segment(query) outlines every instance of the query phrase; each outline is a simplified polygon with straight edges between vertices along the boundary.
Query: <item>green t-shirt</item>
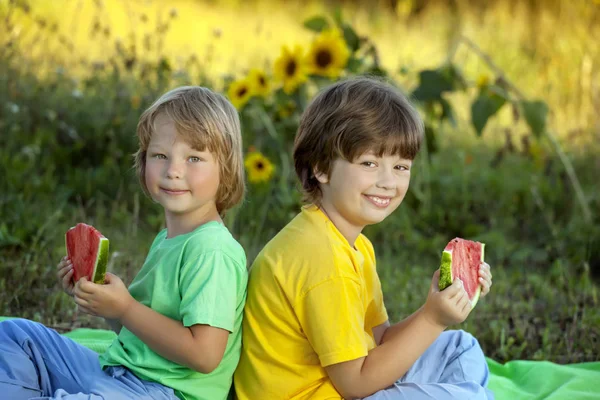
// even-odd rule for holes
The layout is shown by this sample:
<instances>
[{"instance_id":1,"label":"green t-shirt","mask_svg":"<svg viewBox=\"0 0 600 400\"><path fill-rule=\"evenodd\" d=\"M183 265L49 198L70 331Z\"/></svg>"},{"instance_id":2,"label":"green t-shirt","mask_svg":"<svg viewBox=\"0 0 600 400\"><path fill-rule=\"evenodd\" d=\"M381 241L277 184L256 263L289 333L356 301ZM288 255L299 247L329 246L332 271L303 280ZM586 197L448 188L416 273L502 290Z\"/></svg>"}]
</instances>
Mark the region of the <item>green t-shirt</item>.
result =
<instances>
[{"instance_id":1,"label":"green t-shirt","mask_svg":"<svg viewBox=\"0 0 600 400\"><path fill-rule=\"evenodd\" d=\"M142 379L158 382L173 389L180 399L203 399L212 400L225 399L229 393L233 374L239 360L241 349L241 325L248 277L244 250L223 225L217 222L210 222L189 233L167 239L166 229L159 233L153 243L143 266L129 287L129 292L139 302L168 317L182 322L184 326L204 324L228 330L230 334L224 356L218 367L210 374L203 374L164 358L156 353L127 329L123 327L117 337L100 359L101 367L120 365L125 366Z\"/></svg>"}]
</instances>

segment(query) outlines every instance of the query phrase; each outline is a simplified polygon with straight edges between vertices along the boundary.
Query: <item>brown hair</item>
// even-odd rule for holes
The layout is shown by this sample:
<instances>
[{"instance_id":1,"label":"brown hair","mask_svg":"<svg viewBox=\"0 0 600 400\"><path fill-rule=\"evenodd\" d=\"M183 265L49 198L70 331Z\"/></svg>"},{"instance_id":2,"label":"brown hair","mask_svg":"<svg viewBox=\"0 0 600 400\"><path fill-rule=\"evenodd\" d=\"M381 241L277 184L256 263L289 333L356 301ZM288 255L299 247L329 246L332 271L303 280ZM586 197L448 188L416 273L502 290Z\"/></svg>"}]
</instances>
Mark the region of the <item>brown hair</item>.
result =
<instances>
[{"instance_id":1,"label":"brown hair","mask_svg":"<svg viewBox=\"0 0 600 400\"><path fill-rule=\"evenodd\" d=\"M314 170L329 175L333 161L340 158L351 162L368 151L374 151L378 156L387 155L398 155L403 158L413 160L419 151L423 136L423 123L418 113L405 96L396 88L381 80L368 77L360 77L338 82L325 88L314 98L302 115L295 140L293 155L296 173L300 180L306 201L315 203L319 201L322 195L319 183L314 175Z\"/></svg>"},{"instance_id":2,"label":"brown hair","mask_svg":"<svg viewBox=\"0 0 600 400\"><path fill-rule=\"evenodd\" d=\"M146 155L150 140L155 130L154 124L158 115L163 114L173 121L180 136L191 146L200 151L207 150L214 154L219 166L220 185L217 193L216 204L218 212L223 216L227 210L238 204L243 200L245 189L241 131L238 113L231 103L221 95L213 92L207 88L196 86L184 86L172 90L164 94L141 114L137 128L137 135L139 142L139 148L134 157L134 165L144 193L149 196L149 192L145 182Z\"/></svg>"}]
</instances>

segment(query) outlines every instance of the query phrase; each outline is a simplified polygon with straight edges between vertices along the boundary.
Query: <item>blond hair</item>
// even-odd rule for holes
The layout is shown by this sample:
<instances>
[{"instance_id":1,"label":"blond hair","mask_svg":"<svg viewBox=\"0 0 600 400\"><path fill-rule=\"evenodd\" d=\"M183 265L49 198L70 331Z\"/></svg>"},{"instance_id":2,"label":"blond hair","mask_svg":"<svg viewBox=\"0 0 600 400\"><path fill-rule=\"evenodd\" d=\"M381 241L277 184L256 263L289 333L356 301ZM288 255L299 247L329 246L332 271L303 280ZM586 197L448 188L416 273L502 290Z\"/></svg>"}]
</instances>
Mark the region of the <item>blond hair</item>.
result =
<instances>
[{"instance_id":1,"label":"blond hair","mask_svg":"<svg viewBox=\"0 0 600 400\"><path fill-rule=\"evenodd\" d=\"M134 167L143 190L146 195L150 196L145 180L146 154L152 136L155 132L155 121L158 115L163 114L173 121L179 135L191 146L200 151L208 150L215 156L219 166L220 185L216 197L216 204L218 212L223 216L227 210L242 202L245 190L241 132L238 114L235 108L225 97L206 88L197 86L184 86L172 90L164 94L141 114L137 127L137 135L140 147L134 156Z\"/></svg>"},{"instance_id":2,"label":"blond hair","mask_svg":"<svg viewBox=\"0 0 600 400\"><path fill-rule=\"evenodd\" d=\"M333 161L340 158L351 162L368 151L372 151L378 155L398 155L403 158L412 160L416 157L421 145L424 131L422 119L408 100L399 90L382 80L368 77L359 77L338 82L323 89L312 101L302 115L294 144L293 156L296 173L300 181L306 202L317 203L321 200L322 194L319 183L314 175L316 170L329 176Z\"/></svg>"}]
</instances>

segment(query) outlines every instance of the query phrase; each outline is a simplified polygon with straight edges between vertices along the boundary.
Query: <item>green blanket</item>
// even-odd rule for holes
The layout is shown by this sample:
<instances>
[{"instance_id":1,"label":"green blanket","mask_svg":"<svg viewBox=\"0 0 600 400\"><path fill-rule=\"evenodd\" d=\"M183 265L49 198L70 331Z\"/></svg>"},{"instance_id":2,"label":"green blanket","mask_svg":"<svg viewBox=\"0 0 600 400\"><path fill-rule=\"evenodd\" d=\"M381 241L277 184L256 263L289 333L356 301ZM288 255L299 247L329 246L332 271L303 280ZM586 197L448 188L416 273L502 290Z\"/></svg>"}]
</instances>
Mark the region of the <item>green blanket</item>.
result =
<instances>
[{"instance_id":1,"label":"green blanket","mask_svg":"<svg viewBox=\"0 0 600 400\"><path fill-rule=\"evenodd\" d=\"M539 399L562 400L585 400L600 399L600 362L594 362L565 365L560 365L544 361L512 361L502 365L488 358L488 363L491 373L489 387L494 393L497 400L530 400ZM63 335L99 353L105 350L116 336L114 332L105 330L80 328Z\"/></svg>"},{"instance_id":2,"label":"green blanket","mask_svg":"<svg viewBox=\"0 0 600 400\"><path fill-rule=\"evenodd\" d=\"M495 394L497 400L529 400L538 399L561 400L585 400L600 399L600 362L594 362L565 365L560 365L545 361L511 361L503 365L488 358L488 364L491 374L489 387Z\"/></svg>"}]
</instances>

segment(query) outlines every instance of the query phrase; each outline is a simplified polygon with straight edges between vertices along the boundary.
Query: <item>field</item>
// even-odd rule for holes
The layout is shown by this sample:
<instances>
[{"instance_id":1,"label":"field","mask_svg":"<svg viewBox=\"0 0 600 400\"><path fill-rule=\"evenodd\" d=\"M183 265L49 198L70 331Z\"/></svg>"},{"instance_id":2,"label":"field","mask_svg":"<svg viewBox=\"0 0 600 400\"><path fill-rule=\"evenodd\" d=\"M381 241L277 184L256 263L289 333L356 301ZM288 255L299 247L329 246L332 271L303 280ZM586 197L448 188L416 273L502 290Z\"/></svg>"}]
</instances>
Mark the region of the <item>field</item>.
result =
<instances>
[{"instance_id":1,"label":"field","mask_svg":"<svg viewBox=\"0 0 600 400\"><path fill-rule=\"evenodd\" d=\"M226 223L252 259L262 247L297 211L301 200L291 166L290 147L302 108L319 87L346 76L364 73L385 76L415 98L428 127L427 144L415 162L410 191L400 209L381 225L365 229L374 244L389 314L396 321L421 306L444 245L455 236L486 242L486 258L495 275L491 294L481 301L463 326L479 339L487 355L501 362L514 359L548 360L565 363L600 360L600 193L597 186L600 167L600 4L591 0L573 3L532 1L529 8L516 1L477 2L399 1L394 8L383 1L368 9L353 1L336 10L313 3L260 1L246 2L157 1L35 2L0 0L0 18L7 23L0 28L0 256L0 315L29 317L65 331L80 326L104 327L103 321L78 313L70 298L59 291L54 269L64 251L64 232L80 220L95 225L111 240L110 269L129 283L137 273L155 234L163 227L162 211L142 194L131 166L136 145L135 128L139 114L163 91L180 84L204 84L228 95L241 112L246 156L262 164L248 163L249 190L245 204L228 215ZM325 49L342 61L345 47L351 55L339 67L307 72L303 83L295 83L291 76L276 77L283 46L299 45L309 59L316 43L324 37L325 26L345 28L342 35L325 43ZM251 83L259 75L266 79L262 90ZM499 105L495 113L482 111L481 104ZM239 96L245 84L249 89L247 96Z\"/></svg>"}]
</instances>

